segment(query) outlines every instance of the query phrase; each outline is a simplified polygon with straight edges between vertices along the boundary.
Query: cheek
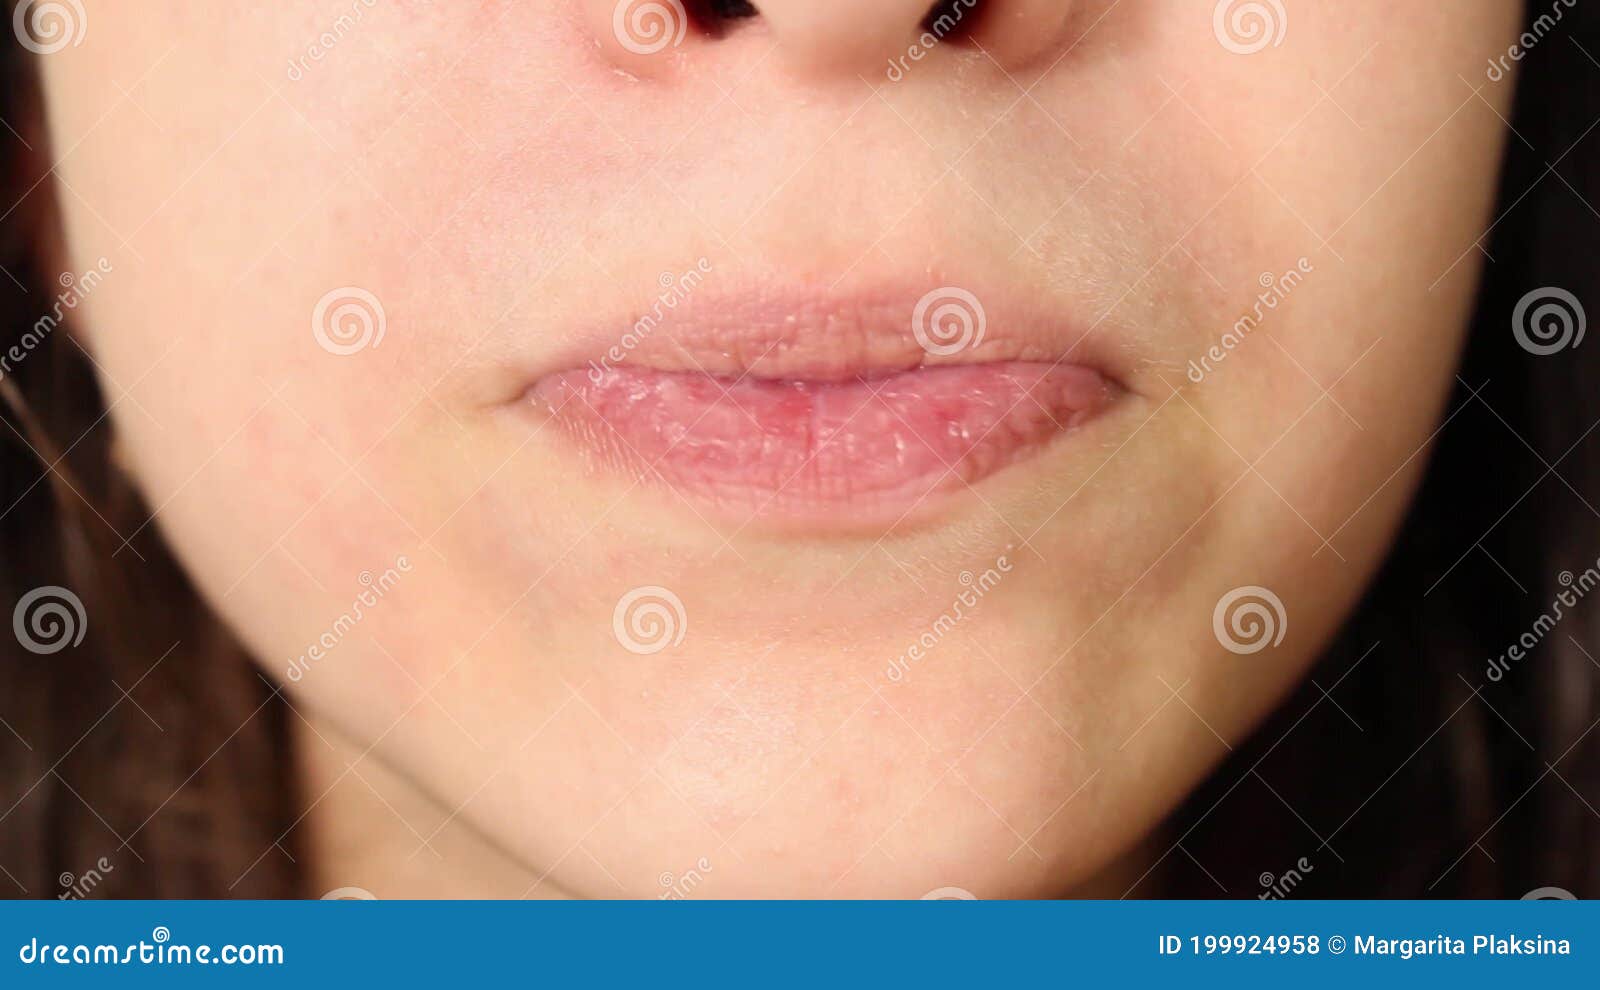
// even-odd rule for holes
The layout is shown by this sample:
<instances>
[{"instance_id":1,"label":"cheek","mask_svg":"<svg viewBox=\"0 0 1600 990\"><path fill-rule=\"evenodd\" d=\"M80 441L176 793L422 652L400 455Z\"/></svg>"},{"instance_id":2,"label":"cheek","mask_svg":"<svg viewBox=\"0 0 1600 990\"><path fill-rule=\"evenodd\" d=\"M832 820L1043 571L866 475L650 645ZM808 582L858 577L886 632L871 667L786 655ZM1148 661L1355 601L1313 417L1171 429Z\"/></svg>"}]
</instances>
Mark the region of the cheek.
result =
<instances>
[{"instance_id":1,"label":"cheek","mask_svg":"<svg viewBox=\"0 0 1600 990\"><path fill-rule=\"evenodd\" d=\"M1340 526L1387 476L1417 451L1433 428L1458 355L1481 259L1476 243L1489 217L1512 90L1478 84L1485 60L1513 34L1519 13L1514 4L1477 3L1441 10L1359 4L1294 11L1283 48L1197 61L1186 85L1174 81L1171 113L1206 124L1175 144L1171 127L1151 125L1157 186L1175 203L1192 197L1200 206L1182 219L1170 256L1198 290L1185 328L1189 348L1170 369L1171 384L1185 386L1183 410L1239 468L1254 464L1267 477L1300 493L1288 497L1325 534ZM1210 164L1198 166L1177 166L1183 156Z\"/></svg>"},{"instance_id":2,"label":"cheek","mask_svg":"<svg viewBox=\"0 0 1600 990\"><path fill-rule=\"evenodd\" d=\"M191 354L240 385L308 378L317 354L305 351L313 308L330 291L355 284L388 303L425 296L402 332L423 352L415 367L462 343L454 337L435 349L439 328L482 320L484 286L526 285L555 234L572 228L573 217L552 206L560 186L550 176L606 173L616 147L592 140L577 108L585 97L567 84L587 57L567 18L515 4L386 3L354 6L360 18L345 24L309 3L224 13L212 4L172 3L100 13L85 45L43 61L70 243L78 257L109 257L126 273L125 309L141 317L95 341L125 367L138 367L125 351L159 349L180 336ZM396 390L415 384L419 373L394 381L398 363L378 369ZM490 32L505 40L491 60L480 57Z\"/></svg>"},{"instance_id":3,"label":"cheek","mask_svg":"<svg viewBox=\"0 0 1600 990\"><path fill-rule=\"evenodd\" d=\"M571 822L601 819L642 754L660 756L706 697L729 697L662 765L721 828L756 816L753 782L784 777L815 749L818 770L769 813L842 806L853 850L882 834L903 863L927 853L893 818L920 798L947 818L963 807L991 828L994 815L937 785L949 753L904 728L944 724L961 741L1008 717L967 766L1027 835L1092 773L1086 751L1140 773L1103 775L1082 800L1142 827L1202 772L1215 747L1207 729L1184 718L1143 725L1177 690L1232 740L1298 675L1377 561L1415 474L1458 348L1508 92L1452 87L1482 64L1477 42L1513 20L1507 3L1398 15L1378 3L1293 8L1293 45L1240 56L1131 4L1116 8L1144 52L1136 63L1093 59L1033 95L1073 136L1042 131L1064 151L1014 165L1016 182L973 177L1007 230L1030 231L1044 280L1082 284L1125 325L1155 327L1173 346L1156 375L1173 388L1139 409L1141 438L1089 477L1049 479L1053 507L1078 496L1093 509L1035 535L1052 560L1093 561L1092 574L1018 574L991 606L1005 621L964 631L943 650L1012 657L940 680L930 666L887 691L895 706L858 709L860 662L876 676L917 630L860 643L881 599L840 604L836 643L807 625L792 637L813 681L799 681L778 662L741 684L742 663L701 656L693 669L597 671L575 658L614 655L615 574L677 573L698 630L757 628L761 638L717 647L742 662L772 645L765 609L800 609L796 578L839 583L809 558L699 566L665 531L637 541L622 511L578 555L570 549L600 523L580 488L534 487L550 463L474 424L451 390L460 368L481 363L488 325L511 316L533 336L585 301L569 270L660 270L634 263L662 228L748 214L772 193L723 180L732 168L794 180L752 230L815 255L814 214L774 215L835 179L840 163L827 156L793 170L837 122L806 119L819 132L730 140L694 130L696 109L656 103L592 68L579 27L532 4L375 3L357 24L333 30L311 9L230 12L199 2L103 15L92 51L48 63L69 233L76 256L116 262L86 313L119 426L158 518L210 599L295 697L337 714L348 732L384 744L449 794L483 753L523 755L530 730L549 721L537 769L486 795L500 821L534 824L559 856ZM1273 667L1220 657L1207 620L1223 590L1267 583L1290 605L1293 655ZM1088 861L1116 838L1068 814L1053 839ZM903 192L943 168L936 155L885 166L878 188ZM740 566L781 576L769 594L729 593ZM926 221L942 231L999 230L988 210ZM896 111L871 105L859 130L905 138ZM1070 651L1041 684L1044 705L1016 707L1017 687ZM665 147L682 161L727 160L721 176L659 160ZM1018 117L993 138L1021 141L1036 118ZM175 37L209 39L165 56ZM399 574L375 601L371 581Z\"/></svg>"},{"instance_id":4,"label":"cheek","mask_svg":"<svg viewBox=\"0 0 1600 990\"><path fill-rule=\"evenodd\" d=\"M174 3L100 12L85 45L44 61L68 238L76 258L107 257L115 270L83 315L111 396L128 395L113 411L154 502L191 500L198 491L224 492L244 522L254 551L273 545L310 503L336 500L363 457L394 450L437 426L416 410L437 411L426 395L471 348L496 271L537 266L540 229L526 203L515 250L501 253L459 234L539 171L599 169L566 107L574 95L561 81L584 56L565 19L544 15L538 32L519 22L535 12L508 4L435 5L405 2L361 6L358 22L336 23L307 3L225 13L210 4ZM490 65L474 56L495 24L523 47ZM440 487L408 476L404 499L425 507ZM335 524L326 543L331 556L353 529ZM358 354L329 353L364 340L373 343ZM207 39L176 51L172 38Z\"/></svg>"}]
</instances>

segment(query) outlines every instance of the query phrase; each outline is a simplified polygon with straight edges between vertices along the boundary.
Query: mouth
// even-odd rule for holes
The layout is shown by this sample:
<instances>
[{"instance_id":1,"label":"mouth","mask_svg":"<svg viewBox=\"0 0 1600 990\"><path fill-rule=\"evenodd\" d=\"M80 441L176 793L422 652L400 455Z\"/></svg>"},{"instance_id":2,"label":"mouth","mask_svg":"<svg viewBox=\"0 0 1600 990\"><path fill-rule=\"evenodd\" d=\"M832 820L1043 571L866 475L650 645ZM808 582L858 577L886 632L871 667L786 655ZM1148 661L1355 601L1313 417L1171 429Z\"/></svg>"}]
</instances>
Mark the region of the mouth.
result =
<instances>
[{"instance_id":1,"label":"mouth","mask_svg":"<svg viewBox=\"0 0 1600 990\"><path fill-rule=\"evenodd\" d=\"M537 379L523 398L599 471L662 485L704 503L770 518L901 519L937 498L958 494L1029 460L1080 429L1125 393L1120 383L1087 355L1075 355L1075 338L1059 323L989 308L966 290L947 288L924 294L891 294L826 301L826 293L794 299L755 296L710 301L698 296L660 320L639 320L629 333L595 341Z\"/></svg>"}]
</instances>

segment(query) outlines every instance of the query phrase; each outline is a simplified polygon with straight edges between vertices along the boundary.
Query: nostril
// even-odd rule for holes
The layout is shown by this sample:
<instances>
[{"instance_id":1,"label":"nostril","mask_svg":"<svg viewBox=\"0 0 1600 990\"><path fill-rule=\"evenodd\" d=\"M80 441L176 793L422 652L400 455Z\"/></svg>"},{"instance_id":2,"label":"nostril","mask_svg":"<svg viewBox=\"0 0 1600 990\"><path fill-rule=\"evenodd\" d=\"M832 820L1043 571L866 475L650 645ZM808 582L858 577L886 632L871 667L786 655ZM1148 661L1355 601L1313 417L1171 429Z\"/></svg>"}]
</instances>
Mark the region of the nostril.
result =
<instances>
[{"instance_id":1,"label":"nostril","mask_svg":"<svg viewBox=\"0 0 1600 990\"><path fill-rule=\"evenodd\" d=\"M731 22L759 16L759 10L748 0L689 0L686 4L692 19L705 33L715 36L721 35L731 26Z\"/></svg>"},{"instance_id":2,"label":"nostril","mask_svg":"<svg viewBox=\"0 0 1600 990\"><path fill-rule=\"evenodd\" d=\"M959 41L970 36L976 26L983 0L936 0L922 20L921 29L942 41Z\"/></svg>"}]
</instances>

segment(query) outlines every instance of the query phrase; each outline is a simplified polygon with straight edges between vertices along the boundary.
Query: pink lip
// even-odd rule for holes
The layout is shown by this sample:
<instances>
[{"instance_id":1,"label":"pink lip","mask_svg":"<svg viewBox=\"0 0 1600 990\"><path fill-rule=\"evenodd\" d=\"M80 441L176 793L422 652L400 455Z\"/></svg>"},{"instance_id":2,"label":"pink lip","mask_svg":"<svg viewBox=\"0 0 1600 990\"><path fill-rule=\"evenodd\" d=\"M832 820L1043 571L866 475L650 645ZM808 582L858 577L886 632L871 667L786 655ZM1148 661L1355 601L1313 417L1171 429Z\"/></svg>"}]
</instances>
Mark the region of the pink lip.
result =
<instances>
[{"instance_id":1,"label":"pink lip","mask_svg":"<svg viewBox=\"0 0 1600 990\"><path fill-rule=\"evenodd\" d=\"M959 491L1026 459L1105 408L1122 390L1112 378L1093 367L1064 361L1075 340L1039 319L1012 319L1003 324L998 306L985 309L982 334L952 310L949 325L917 334L910 319L921 295L848 298L838 304L745 297L709 307L701 297L661 322L539 378L528 394L601 469L663 482L687 496L764 515L871 514L877 509L904 516L930 496Z\"/></svg>"}]
</instances>

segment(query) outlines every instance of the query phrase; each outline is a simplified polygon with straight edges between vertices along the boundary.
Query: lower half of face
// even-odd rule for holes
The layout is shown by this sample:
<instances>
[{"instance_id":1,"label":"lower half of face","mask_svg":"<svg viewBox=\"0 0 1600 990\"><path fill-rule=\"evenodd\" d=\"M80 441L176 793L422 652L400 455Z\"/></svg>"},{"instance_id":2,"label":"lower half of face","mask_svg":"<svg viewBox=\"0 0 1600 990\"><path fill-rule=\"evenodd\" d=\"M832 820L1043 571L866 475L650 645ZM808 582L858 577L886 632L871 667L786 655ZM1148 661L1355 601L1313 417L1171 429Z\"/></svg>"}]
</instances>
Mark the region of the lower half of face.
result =
<instances>
[{"instance_id":1,"label":"lower half of face","mask_svg":"<svg viewBox=\"0 0 1600 990\"><path fill-rule=\"evenodd\" d=\"M708 894L916 896L947 885L994 897L1069 892L1129 849L1252 727L1313 661L1384 554L1451 380L1494 182L1511 82L1483 76L1517 27L1514 3L1405 4L985 3L966 26L918 26L918 12L779 2L710 33L663 4L664 36L608 4L356 3L347 10L296 2L240 12L181 2L96 11L82 44L43 58L71 270L104 272L80 308L124 445L163 531L202 589L302 711L337 730L565 893L659 895L661 879L704 863Z\"/></svg>"}]
</instances>

